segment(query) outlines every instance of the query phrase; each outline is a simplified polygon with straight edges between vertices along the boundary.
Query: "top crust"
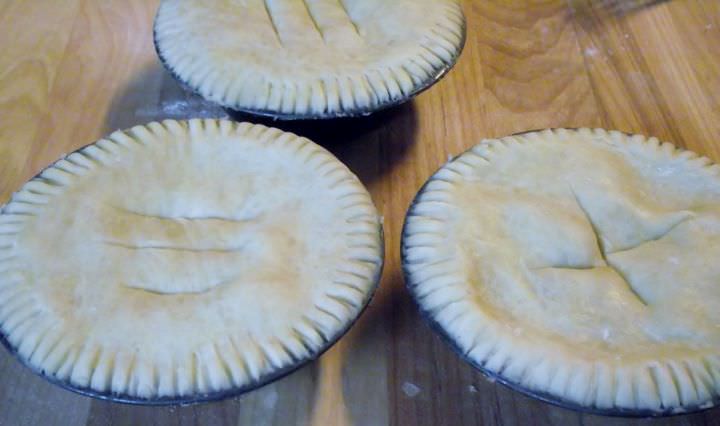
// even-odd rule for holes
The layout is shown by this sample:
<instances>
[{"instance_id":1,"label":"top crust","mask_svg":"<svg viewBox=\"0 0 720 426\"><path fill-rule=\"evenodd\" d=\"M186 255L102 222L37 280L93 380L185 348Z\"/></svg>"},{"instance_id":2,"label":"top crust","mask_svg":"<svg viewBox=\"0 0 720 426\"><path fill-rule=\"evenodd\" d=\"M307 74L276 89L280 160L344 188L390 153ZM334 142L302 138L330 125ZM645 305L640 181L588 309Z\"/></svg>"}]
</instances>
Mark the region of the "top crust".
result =
<instances>
[{"instance_id":1,"label":"top crust","mask_svg":"<svg viewBox=\"0 0 720 426\"><path fill-rule=\"evenodd\" d=\"M599 410L626 410L649 413L673 412L710 406L717 400L720 387L720 265L715 261L720 255L720 169L706 158L642 136L587 129L574 130L556 129L484 141L439 169L418 195L407 217L403 240L403 259L409 287L421 306L470 361L513 385L573 405Z\"/></svg>"},{"instance_id":2,"label":"top crust","mask_svg":"<svg viewBox=\"0 0 720 426\"><path fill-rule=\"evenodd\" d=\"M259 385L313 357L342 335L366 304L377 283L382 263L381 226L370 196L354 175L332 155L307 139L262 126L212 120L192 120L188 122L166 121L119 131L56 162L16 193L0 213L0 330L24 362L52 378L92 392L142 399L172 398L203 399L215 393Z\"/></svg>"},{"instance_id":3,"label":"top crust","mask_svg":"<svg viewBox=\"0 0 720 426\"><path fill-rule=\"evenodd\" d=\"M464 18L459 3L454 0L210 0L163 0L156 16L155 39L158 52L165 65L180 79L206 98L233 109L260 113L305 116L339 116L366 113L387 106L424 88L455 62L464 42Z\"/></svg>"}]
</instances>

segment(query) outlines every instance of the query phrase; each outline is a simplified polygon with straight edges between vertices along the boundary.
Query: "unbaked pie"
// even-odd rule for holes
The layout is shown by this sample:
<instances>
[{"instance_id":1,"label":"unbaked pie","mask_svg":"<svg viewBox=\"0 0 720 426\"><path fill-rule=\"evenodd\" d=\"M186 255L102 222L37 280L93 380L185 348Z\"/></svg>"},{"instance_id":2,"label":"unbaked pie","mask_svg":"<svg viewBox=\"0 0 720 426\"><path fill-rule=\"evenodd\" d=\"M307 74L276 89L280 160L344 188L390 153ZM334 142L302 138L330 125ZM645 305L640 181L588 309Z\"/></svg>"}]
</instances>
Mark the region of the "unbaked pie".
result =
<instances>
[{"instance_id":1,"label":"unbaked pie","mask_svg":"<svg viewBox=\"0 0 720 426\"><path fill-rule=\"evenodd\" d=\"M398 103L429 86L454 64L464 43L464 18L458 0L163 0L156 16L154 30L156 49L163 63L177 78L204 97L232 109L262 114L301 117L330 117L363 114Z\"/></svg>"},{"instance_id":2,"label":"unbaked pie","mask_svg":"<svg viewBox=\"0 0 720 426\"><path fill-rule=\"evenodd\" d=\"M558 130L535 132L483 142L446 164L431 178L418 195L407 216L402 245L407 284L422 310L463 356L481 370L514 387L556 402L606 413L655 414L695 410L716 404L720 391L720 170L706 158L651 138L601 130Z\"/></svg>"},{"instance_id":3,"label":"unbaked pie","mask_svg":"<svg viewBox=\"0 0 720 426\"><path fill-rule=\"evenodd\" d=\"M286 373L319 354L343 334L366 305L378 281L383 259L380 219L367 191L355 176L330 153L307 139L264 126L212 120L156 122L117 132L56 162L21 188L0 213L0 331L22 361L35 370L82 391L129 400L201 400L254 387Z\"/></svg>"}]
</instances>

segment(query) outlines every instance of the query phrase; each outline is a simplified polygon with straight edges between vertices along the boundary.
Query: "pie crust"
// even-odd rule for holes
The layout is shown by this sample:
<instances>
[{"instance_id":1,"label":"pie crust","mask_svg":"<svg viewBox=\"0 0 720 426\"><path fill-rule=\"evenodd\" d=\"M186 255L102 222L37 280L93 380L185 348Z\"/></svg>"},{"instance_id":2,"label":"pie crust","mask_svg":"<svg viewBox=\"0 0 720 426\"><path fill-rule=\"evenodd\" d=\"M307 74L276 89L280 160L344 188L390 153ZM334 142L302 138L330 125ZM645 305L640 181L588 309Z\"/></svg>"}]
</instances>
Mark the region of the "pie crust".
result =
<instances>
[{"instance_id":1,"label":"pie crust","mask_svg":"<svg viewBox=\"0 0 720 426\"><path fill-rule=\"evenodd\" d=\"M458 0L163 0L156 15L154 30L156 50L165 66L181 81L204 97L232 109L260 114L302 118L332 117L364 114L399 103L432 84L453 65L460 53L465 39L464 17Z\"/></svg>"},{"instance_id":2,"label":"pie crust","mask_svg":"<svg viewBox=\"0 0 720 426\"><path fill-rule=\"evenodd\" d=\"M215 120L167 121L116 132L56 162L22 187L0 212L0 332L22 361L53 381L69 384L75 390L119 400L200 401L256 387L290 371L320 354L344 333L366 305L379 280L383 257L380 219L368 193L358 179L329 152L307 139L264 126Z\"/></svg>"},{"instance_id":3,"label":"pie crust","mask_svg":"<svg viewBox=\"0 0 720 426\"><path fill-rule=\"evenodd\" d=\"M701 409L717 404L720 391L720 261L720 168L708 159L651 138L598 129L556 129L484 141L442 167L419 192L407 216L401 250L408 287L424 313L471 364L515 388L553 402L603 413L654 415Z\"/></svg>"}]
</instances>

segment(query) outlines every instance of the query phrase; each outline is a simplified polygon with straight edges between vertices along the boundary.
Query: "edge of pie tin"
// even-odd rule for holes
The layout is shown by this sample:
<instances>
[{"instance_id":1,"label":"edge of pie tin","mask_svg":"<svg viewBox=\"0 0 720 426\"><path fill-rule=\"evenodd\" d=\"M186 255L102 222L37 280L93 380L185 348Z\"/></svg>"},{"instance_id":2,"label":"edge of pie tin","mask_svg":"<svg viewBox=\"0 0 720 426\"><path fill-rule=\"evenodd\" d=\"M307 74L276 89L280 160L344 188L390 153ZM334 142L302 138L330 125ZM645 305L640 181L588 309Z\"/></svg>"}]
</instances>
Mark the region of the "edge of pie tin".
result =
<instances>
[{"instance_id":1,"label":"edge of pie tin","mask_svg":"<svg viewBox=\"0 0 720 426\"><path fill-rule=\"evenodd\" d=\"M488 381L501 384L514 391L557 407L588 414L615 417L648 418L671 417L698 413L720 407L720 396L716 397L701 405L665 409L659 411L644 409L614 408L601 408L593 406L588 406L556 396L548 392L533 390L519 383L507 379L501 374L488 370L484 365L470 358L442 325L433 318L432 313L423 307L410 283L406 260L405 236L408 218L415 208L420 195L425 191L427 185L434 180L434 176L444 167L472 149L471 146L439 167L423 184L414 197L406 212L401 233L401 262L405 287L409 293L422 318L450 349L464 361L481 373ZM507 136L516 136L548 130L576 130L580 128L546 128L525 131L514 133ZM633 133L620 132L632 137Z\"/></svg>"},{"instance_id":2,"label":"edge of pie tin","mask_svg":"<svg viewBox=\"0 0 720 426\"><path fill-rule=\"evenodd\" d=\"M309 113L298 114L290 113L284 113L266 109L240 108L233 108L208 100L228 111L285 121L302 120L315 120L341 118L352 118L365 117L377 112L397 106L407 102L440 81L456 64L464 49L467 38L467 27L466 20L463 14L460 45L450 61L439 68L427 79L415 87L407 94L369 108L343 109L333 112ZM162 65L177 82L186 90L206 99L198 90L187 83L169 66L158 45L156 30L156 15L153 25L153 43L155 51Z\"/></svg>"},{"instance_id":3,"label":"edge of pie tin","mask_svg":"<svg viewBox=\"0 0 720 426\"><path fill-rule=\"evenodd\" d=\"M47 374L43 370L31 365L17 352L17 348L12 345L7 339L6 333L0 328L0 343L22 366L27 368L36 375L61 388L85 396L111 402L142 406L187 406L201 403L218 401L242 395L279 380L287 376L319 358L344 336L352 328L368 307L379 286L384 267L385 245L383 224L380 220L379 225L380 249L380 264L376 274L372 279L373 283L367 293L357 314L333 335L315 352L303 358L294 359L286 366L269 372L242 386L229 388L225 390L182 396L143 398L127 394L108 391L101 392L88 387L74 385L68 380L63 380ZM16 192L21 190L27 183L40 177L44 171L53 167L60 161L72 154L98 143L95 141L63 155L45 167L25 182L17 191L12 193L8 201L0 206L0 214L3 214L6 207L13 199Z\"/></svg>"}]
</instances>

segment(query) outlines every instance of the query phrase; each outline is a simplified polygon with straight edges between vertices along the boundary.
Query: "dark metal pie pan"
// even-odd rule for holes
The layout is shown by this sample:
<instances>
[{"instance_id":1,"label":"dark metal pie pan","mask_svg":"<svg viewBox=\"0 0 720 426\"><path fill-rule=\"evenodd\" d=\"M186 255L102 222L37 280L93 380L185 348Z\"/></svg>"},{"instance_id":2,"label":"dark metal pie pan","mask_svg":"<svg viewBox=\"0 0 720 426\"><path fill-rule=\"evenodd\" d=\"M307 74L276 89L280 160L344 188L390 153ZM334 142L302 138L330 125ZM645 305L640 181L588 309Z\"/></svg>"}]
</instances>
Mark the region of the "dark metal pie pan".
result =
<instances>
[{"instance_id":1,"label":"dark metal pie pan","mask_svg":"<svg viewBox=\"0 0 720 426\"><path fill-rule=\"evenodd\" d=\"M281 379L317 359L328 350L348 332L368 307L379 285L384 265L385 242L382 224L380 224L380 255L381 263L376 275L373 279L373 286L368 292L357 315L335 334L322 346L315 352L304 358L293 360L290 364L265 374L256 380L242 386L220 391L182 396L150 398L142 398L123 393L107 392L101 392L88 387L76 386L68 380L62 380L48 374L43 370L31 365L18 353L16 348L9 342L4 331L0 327L0 342L15 359L39 376L60 387L78 394L111 402L147 406L166 406L177 405L184 406L207 402L212 402L239 396ZM96 143L96 141L64 155L49 165L45 167L25 183L39 178L42 173L70 155ZM5 207L12 201L13 195L10 200L0 207L0 215L4 212Z\"/></svg>"},{"instance_id":2,"label":"dark metal pie pan","mask_svg":"<svg viewBox=\"0 0 720 426\"><path fill-rule=\"evenodd\" d=\"M558 407L590 414L615 417L652 418L678 416L697 413L715 408L720 407L720 397L716 397L708 403L701 406L685 406L677 408L671 408L660 411L638 409L616 408L602 408L594 406L586 406L557 396L547 392L530 389L521 384L508 379L502 375L487 369L483 363L479 363L468 356L461 348L458 342L454 340L445 328L434 319L432 313L424 308L410 282L406 259L405 237L408 218L415 208L421 195L435 176L446 165L442 165L431 176L421 187L413 199L407 211L404 221L401 236L401 260L405 284L408 291L421 316L449 347L455 353L463 360L472 366L492 382L497 382L524 395ZM508 136L515 136L547 130L558 130L562 128L543 129L530 130L514 133ZM448 163L452 162L465 153L472 149L472 147L449 160ZM563 128L567 130L577 130L577 128ZM621 132L630 135L631 133Z\"/></svg>"}]
</instances>

